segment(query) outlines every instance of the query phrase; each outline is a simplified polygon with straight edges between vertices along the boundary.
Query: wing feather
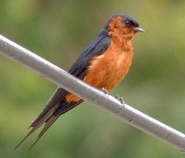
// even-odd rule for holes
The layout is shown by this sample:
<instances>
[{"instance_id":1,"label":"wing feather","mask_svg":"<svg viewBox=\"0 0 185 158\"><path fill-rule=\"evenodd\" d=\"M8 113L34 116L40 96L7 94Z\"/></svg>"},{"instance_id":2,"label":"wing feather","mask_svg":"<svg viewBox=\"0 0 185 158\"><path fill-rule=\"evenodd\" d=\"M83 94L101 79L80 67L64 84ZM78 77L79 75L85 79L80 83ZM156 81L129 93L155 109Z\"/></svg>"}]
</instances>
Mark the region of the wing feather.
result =
<instances>
[{"instance_id":1,"label":"wing feather","mask_svg":"<svg viewBox=\"0 0 185 158\"><path fill-rule=\"evenodd\" d=\"M30 150L42 136L49 128L58 118L61 115L75 107L79 104L83 102L83 100L79 100L81 101L74 103L76 102L69 103L65 102L65 96L70 93L62 88L58 88L44 109L36 119L31 123L30 127L34 127L32 129L26 136L17 146L15 149L23 142L33 133L40 127L45 123L45 125L43 129L34 143L31 147ZM77 60L70 69L69 73L82 80L88 74L87 69L93 57L101 55L108 49L110 44L111 44L111 37L107 35L106 31L104 29L84 50Z\"/></svg>"}]
</instances>

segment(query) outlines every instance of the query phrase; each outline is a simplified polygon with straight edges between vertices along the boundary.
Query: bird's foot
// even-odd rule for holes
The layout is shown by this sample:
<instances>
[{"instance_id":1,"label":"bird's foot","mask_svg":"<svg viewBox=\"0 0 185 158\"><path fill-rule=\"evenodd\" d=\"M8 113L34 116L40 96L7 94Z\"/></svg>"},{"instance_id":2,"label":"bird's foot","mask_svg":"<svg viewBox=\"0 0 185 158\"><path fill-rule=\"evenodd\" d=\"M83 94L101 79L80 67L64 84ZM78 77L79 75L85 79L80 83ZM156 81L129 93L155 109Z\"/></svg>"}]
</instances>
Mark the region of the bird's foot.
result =
<instances>
[{"instance_id":1,"label":"bird's foot","mask_svg":"<svg viewBox=\"0 0 185 158\"><path fill-rule=\"evenodd\" d=\"M122 97L116 96L115 95L115 100L116 98L119 102L120 101L121 104L125 104L124 99Z\"/></svg>"},{"instance_id":2,"label":"bird's foot","mask_svg":"<svg viewBox=\"0 0 185 158\"><path fill-rule=\"evenodd\" d=\"M109 93L105 88L101 88L100 91L104 92L105 94L109 94Z\"/></svg>"}]
</instances>

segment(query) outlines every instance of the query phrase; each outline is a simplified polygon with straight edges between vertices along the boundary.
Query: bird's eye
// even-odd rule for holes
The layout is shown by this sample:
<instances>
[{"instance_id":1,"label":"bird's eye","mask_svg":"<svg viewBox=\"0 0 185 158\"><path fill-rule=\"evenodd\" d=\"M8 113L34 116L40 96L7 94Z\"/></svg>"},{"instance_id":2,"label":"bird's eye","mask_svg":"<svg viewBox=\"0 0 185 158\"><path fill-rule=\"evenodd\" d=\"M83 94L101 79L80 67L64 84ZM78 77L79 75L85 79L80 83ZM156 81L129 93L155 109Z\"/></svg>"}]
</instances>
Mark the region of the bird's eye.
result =
<instances>
[{"instance_id":1,"label":"bird's eye","mask_svg":"<svg viewBox=\"0 0 185 158\"><path fill-rule=\"evenodd\" d=\"M132 25L132 22L128 20L125 20L124 23L125 25L130 26Z\"/></svg>"}]
</instances>

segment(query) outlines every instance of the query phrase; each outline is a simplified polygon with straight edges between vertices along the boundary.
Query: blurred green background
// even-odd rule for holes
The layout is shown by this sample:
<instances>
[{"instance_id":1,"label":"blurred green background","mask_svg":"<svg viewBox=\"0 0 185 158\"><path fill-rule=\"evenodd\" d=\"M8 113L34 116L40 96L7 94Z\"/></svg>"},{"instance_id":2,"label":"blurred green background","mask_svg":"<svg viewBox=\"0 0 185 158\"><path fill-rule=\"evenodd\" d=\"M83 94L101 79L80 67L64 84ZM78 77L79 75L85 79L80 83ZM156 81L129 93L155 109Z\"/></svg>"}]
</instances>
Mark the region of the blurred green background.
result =
<instances>
[{"instance_id":1,"label":"blurred green background","mask_svg":"<svg viewBox=\"0 0 185 158\"><path fill-rule=\"evenodd\" d=\"M135 52L132 66L126 77L111 93L112 96L118 95L123 97L126 103L168 125L184 133L185 133L185 59L185 0L149 0L134 0L130 1L126 0L96 0L92 1L78 0L8 0L0 0L0 34L10 39L50 61L64 69L68 70L84 48L95 38L113 14L128 14L134 17L145 31L145 33L138 33L134 39L133 44ZM13 149L29 131L27 128L32 120L40 113L55 90L57 86L5 57L0 54L0 158L44 158L49 157L60 158L118 158L122 157L129 158L165 158L184 157L184 155L177 150L106 113L86 103L82 104L68 113L62 116L46 133L43 137L29 153L28 149L37 137L39 130L34 134L16 150Z\"/></svg>"}]
</instances>

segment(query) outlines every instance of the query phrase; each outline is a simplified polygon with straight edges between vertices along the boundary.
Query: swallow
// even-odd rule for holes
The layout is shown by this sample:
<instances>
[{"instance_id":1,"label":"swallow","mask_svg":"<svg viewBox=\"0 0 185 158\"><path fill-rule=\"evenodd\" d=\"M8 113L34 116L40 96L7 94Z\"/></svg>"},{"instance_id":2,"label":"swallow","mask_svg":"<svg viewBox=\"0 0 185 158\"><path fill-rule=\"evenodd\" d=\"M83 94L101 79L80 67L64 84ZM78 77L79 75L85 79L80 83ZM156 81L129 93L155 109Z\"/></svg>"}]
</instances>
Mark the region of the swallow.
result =
<instances>
[{"instance_id":1,"label":"swallow","mask_svg":"<svg viewBox=\"0 0 185 158\"><path fill-rule=\"evenodd\" d=\"M139 27L139 23L132 17L128 15L113 15L104 28L100 33L83 51L79 57L76 61L72 66L68 72L74 76L85 82L90 85L98 89L104 88L109 92L123 79L129 70L132 62L133 54L132 40L137 32L144 32L144 30ZM78 105L83 102L83 99L69 92L62 88L58 88L44 109L36 119L31 123L30 127L33 129L29 132L26 136L17 146L15 149L23 142L34 132L45 123L44 127L33 144L30 149L34 146L37 142L56 120L63 114L72 109Z\"/></svg>"}]
</instances>

